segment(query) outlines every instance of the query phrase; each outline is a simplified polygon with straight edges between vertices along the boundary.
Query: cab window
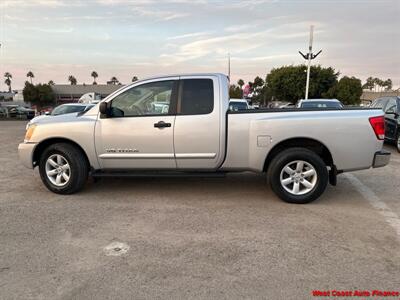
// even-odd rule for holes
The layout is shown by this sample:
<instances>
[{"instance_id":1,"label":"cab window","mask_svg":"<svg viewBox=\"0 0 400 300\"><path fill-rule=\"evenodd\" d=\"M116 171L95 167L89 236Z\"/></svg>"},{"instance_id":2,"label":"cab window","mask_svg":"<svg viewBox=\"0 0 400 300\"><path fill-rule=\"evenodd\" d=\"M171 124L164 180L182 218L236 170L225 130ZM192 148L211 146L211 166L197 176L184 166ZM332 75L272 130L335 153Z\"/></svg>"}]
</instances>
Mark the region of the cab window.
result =
<instances>
[{"instance_id":1,"label":"cab window","mask_svg":"<svg viewBox=\"0 0 400 300\"><path fill-rule=\"evenodd\" d=\"M180 95L180 108L178 108L180 114L189 115L209 114L213 111L214 103L214 98L213 81L210 79L185 79L181 80Z\"/></svg>"},{"instance_id":2,"label":"cab window","mask_svg":"<svg viewBox=\"0 0 400 300\"><path fill-rule=\"evenodd\" d=\"M172 113L172 109L171 104L173 96L174 84L175 81L171 80L169 81L159 81L136 86L120 94L113 99L111 105L111 115L114 117L128 117L136 116L167 115Z\"/></svg>"}]
</instances>

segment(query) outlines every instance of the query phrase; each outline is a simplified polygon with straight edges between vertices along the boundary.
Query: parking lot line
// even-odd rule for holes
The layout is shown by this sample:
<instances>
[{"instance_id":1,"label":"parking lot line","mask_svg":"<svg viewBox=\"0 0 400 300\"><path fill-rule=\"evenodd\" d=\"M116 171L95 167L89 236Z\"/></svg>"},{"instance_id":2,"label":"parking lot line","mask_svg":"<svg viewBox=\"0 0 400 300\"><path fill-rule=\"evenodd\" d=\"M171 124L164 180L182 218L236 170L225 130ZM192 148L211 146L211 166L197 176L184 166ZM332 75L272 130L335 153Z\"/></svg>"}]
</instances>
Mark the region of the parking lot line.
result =
<instances>
[{"instance_id":1,"label":"parking lot line","mask_svg":"<svg viewBox=\"0 0 400 300\"><path fill-rule=\"evenodd\" d=\"M365 199L383 216L388 224L393 227L397 235L399 242L400 240L400 220L399 216L386 205L370 188L362 183L358 178L351 174L344 174L344 175Z\"/></svg>"}]
</instances>

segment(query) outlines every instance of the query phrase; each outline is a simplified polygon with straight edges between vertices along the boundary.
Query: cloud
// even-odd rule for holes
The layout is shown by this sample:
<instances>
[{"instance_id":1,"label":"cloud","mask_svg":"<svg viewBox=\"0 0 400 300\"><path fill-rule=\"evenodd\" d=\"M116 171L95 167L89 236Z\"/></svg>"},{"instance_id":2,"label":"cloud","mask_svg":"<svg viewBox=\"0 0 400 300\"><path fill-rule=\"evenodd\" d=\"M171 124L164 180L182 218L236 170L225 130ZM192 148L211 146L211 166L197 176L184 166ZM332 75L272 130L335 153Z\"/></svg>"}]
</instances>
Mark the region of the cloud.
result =
<instances>
[{"instance_id":1,"label":"cloud","mask_svg":"<svg viewBox=\"0 0 400 300\"><path fill-rule=\"evenodd\" d=\"M68 33L72 33L74 30L75 29L71 27L67 28L51 28L33 27L27 27L26 29L37 31L45 33L52 33L57 34Z\"/></svg>"},{"instance_id":2,"label":"cloud","mask_svg":"<svg viewBox=\"0 0 400 300\"><path fill-rule=\"evenodd\" d=\"M146 17L160 21L167 21L171 20L188 16L190 14L171 11L166 11L153 9L149 9L141 6L136 6L131 8L132 12L139 16Z\"/></svg>"},{"instance_id":3,"label":"cloud","mask_svg":"<svg viewBox=\"0 0 400 300\"><path fill-rule=\"evenodd\" d=\"M52 0L2 0L5 7L33 7L38 6L54 8L60 7L71 6L81 6L85 3L84 2L78 1L72 1Z\"/></svg>"},{"instance_id":4,"label":"cloud","mask_svg":"<svg viewBox=\"0 0 400 300\"><path fill-rule=\"evenodd\" d=\"M167 40L173 40L184 39L198 37L208 35L212 32L208 31L204 31L202 32L197 32L185 34L173 36L172 37L168 37Z\"/></svg>"}]
</instances>

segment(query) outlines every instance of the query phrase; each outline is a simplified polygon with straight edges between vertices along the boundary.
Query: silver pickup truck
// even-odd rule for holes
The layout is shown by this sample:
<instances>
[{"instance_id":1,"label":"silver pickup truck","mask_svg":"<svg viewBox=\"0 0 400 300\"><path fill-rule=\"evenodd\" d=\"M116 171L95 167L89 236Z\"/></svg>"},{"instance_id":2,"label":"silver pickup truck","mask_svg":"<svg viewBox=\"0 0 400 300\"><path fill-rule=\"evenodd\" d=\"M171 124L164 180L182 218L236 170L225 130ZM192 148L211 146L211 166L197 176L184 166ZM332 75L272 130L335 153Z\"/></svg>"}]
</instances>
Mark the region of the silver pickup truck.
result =
<instances>
[{"instance_id":1,"label":"silver pickup truck","mask_svg":"<svg viewBox=\"0 0 400 300\"><path fill-rule=\"evenodd\" d=\"M87 112L45 118L28 127L24 142L19 145L19 155L23 164L31 169L38 166L42 181L49 190L62 194L72 194L83 188L89 175L93 177L124 176L221 176L229 172L253 171L267 174L272 189L283 200L293 203L306 203L320 197L329 182L336 186L336 175L343 172L385 166L389 161L391 154L382 150L384 135L384 119L382 110L362 109L337 109L329 110L307 109L285 109L229 111L228 78L222 74L191 74L159 77L138 81L118 90Z\"/></svg>"}]
</instances>

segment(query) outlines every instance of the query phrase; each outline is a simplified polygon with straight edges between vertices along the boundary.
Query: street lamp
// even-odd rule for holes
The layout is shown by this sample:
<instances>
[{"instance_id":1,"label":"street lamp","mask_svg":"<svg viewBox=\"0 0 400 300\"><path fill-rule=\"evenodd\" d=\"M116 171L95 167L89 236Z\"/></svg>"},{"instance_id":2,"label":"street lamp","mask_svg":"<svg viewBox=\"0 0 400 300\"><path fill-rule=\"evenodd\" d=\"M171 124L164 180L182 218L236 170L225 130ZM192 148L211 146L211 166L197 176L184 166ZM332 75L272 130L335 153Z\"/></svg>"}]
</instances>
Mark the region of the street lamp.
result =
<instances>
[{"instance_id":1,"label":"street lamp","mask_svg":"<svg viewBox=\"0 0 400 300\"><path fill-rule=\"evenodd\" d=\"M306 60L308 61L307 71L306 88L305 95L305 99L308 99L309 84L310 74L310 70L311 60L315 59L322 51L322 50L315 54L312 53L313 33L314 27L312 24L310 27L310 34L309 47L309 51L307 54L303 54L300 50L299 52L302 57Z\"/></svg>"}]
</instances>

